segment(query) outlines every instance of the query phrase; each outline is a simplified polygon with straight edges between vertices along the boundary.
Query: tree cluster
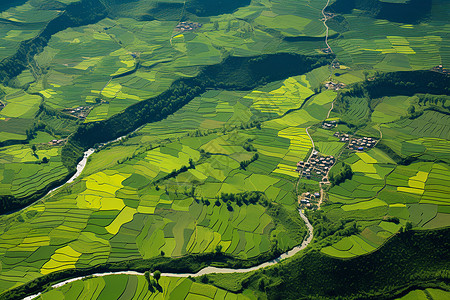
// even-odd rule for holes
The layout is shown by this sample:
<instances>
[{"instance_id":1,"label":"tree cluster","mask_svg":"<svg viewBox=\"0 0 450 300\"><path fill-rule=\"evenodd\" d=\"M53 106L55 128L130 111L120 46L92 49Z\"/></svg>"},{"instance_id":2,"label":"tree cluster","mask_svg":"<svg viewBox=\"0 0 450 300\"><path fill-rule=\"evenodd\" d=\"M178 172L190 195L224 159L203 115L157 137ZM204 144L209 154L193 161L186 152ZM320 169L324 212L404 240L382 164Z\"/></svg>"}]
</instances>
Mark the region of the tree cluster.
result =
<instances>
[{"instance_id":1,"label":"tree cluster","mask_svg":"<svg viewBox=\"0 0 450 300\"><path fill-rule=\"evenodd\" d=\"M337 172L335 171L329 173L329 180L332 185L338 185L348 179L351 179L353 175L353 172L349 164L344 163L340 163L335 166L335 168L338 167L339 169Z\"/></svg>"},{"instance_id":2,"label":"tree cluster","mask_svg":"<svg viewBox=\"0 0 450 300\"><path fill-rule=\"evenodd\" d=\"M251 163L255 161L259 158L259 154L257 153L256 152L250 160L245 160L240 162L240 168L244 170L246 170L246 169Z\"/></svg>"}]
</instances>

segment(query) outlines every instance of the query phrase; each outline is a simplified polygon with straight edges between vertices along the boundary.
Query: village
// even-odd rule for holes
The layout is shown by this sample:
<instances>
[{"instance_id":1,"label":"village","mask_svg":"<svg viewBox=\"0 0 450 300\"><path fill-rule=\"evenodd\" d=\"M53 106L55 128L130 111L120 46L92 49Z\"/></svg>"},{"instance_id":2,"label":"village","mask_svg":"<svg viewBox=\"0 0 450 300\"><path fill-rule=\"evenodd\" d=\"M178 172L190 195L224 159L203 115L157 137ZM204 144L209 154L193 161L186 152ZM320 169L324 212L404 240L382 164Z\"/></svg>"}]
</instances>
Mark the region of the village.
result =
<instances>
[{"instance_id":1,"label":"village","mask_svg":"<svg viewBox=\"0 0 450 300\"><path fill-rule=\"evenodd\" d=\"M333 156L323 156L318 151L314 150L307 161L298 161L296 171L299 173L300 179L303 177L309 180L313 180L318 181L322 184L329 184L328 175L329 171L336 162L336 158ZM346 133L336 132L332 135L336 137L340 140L338 141L348 144L346 147L350 150L361 152L365 150L373 148L377 144L377 139L369 137L353 137ZM317 209L321 205L322 197L321 192L304 192L299 197L299 206L303 209ZM337 121L334 120L330 121L324 121L322 124L322 128L327 129L331 129L337 125Z\"/></svg>"},{"instance_id":2,"label":"village","mask_svg":"<svg viewBox=\"0 0 450 300\"><path fill-rule=\"evenodd\" d=\"M183 21L184 22L180 22L175 28L175 30L181 32L192 31L196 29L200 28L204 25L202 24L197 22Z\"/></svg>"},{"instance_id":3,"label":"village","mask_svg":"<svg viewBox=\"0 0 450 300\"><path fill-rule=\"evenodd\" d=\"M325 83L325 87L329 90L333 90L337 91L346 87L347 86L343 83L331 82L333 81L328 81Z\"/></svg>"},{"instance_id":4,"label":"village","mask_svg":"<svg viewBox=\"0 0 450 300\"><path fill-rule=\"evenodd\" d=\"M332 156L324 156L320 155L317 151L314 151L307 162L301 161L297 163L297 172L299 172L301 176L303 176L307 179L311 179L321 181L325 179L329 171L335 162L335 158Z\"/></svg>"},{"instance_id":5,"label":"village","mask_svg":"<svg viewBox=\"0 0 450 300\"><path fill-rule=\"evenodd\" d=\"M444 65L439 65L434 67L430 70L437 72L445 74L450 74L450 71L447 69L442 66Z\"/></svg>"},{"instance_id":6,"label":"village","mask_svg":"<svg viewBox=\"0 0 450 300\"><path fill-rule=\"evenodd\" d=\"M61 110L65 113L80 119L85 119L91 110L91 107L89 106L80 106L76 108L71 108Z\"/></svg>"}]
</instances>

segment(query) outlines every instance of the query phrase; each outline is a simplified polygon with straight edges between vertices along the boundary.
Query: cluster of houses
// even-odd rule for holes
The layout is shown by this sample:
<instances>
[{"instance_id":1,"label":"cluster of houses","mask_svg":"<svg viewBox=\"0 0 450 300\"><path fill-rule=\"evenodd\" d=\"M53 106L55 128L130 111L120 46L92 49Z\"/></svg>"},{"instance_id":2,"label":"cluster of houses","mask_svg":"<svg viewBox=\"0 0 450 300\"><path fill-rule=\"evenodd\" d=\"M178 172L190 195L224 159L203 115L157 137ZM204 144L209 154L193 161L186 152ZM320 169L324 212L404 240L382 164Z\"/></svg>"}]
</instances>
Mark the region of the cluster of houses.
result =
<instances>
[{"instance_id":1,"label":"cluster of houses","mask_svg":"<svg viewBox=\"0 0 450 300\"><path fill-rule=\"evenodd\" d=\"M320 198L320 193L318 192L313 193L305 192L307 193L303 193L300 198L300 205L304 206L308 208L311 208L311 203L314 202L318 201Z\"/></svg>"},{"instance_id":2,"label":"cluster of houses","mask_svg":"<svg viewBox=\"0 0 450 300\"><path fill-rule=\"evenodd\" d=\"M339 61L336 60L331 63L331 67L335 69L340 69L341 66Z\"/></svg>"},{"instance_id":3,"label":"cluster of houses","mask_svg":"<svg viewBox=\"0 0 450 300\"><path fill-rule=\"evenodd\" d=\"M334 121L324 121L322 124L322 128L327 129L331 129L337 126L337 121L333 120Z\"/></svg>"},{"instance_id":4,"label":"cluster of houses","mask_svg":"<svg viewBox=\"0 0 450 300\"><path fill-rule=\"evenodd\" d=\"M85 119L89 113L91 108L92 107L86 106L82 106L75 108L65 109L62 111L73 116L81 119Z\"/></svg>"},{"instance_id":5,"label":"cluster of houses","mask_svg":"<svg viewBox=\"0 0 450 300\"><path fill-rule=\"evenodd\" d=\"M202 24L197 22L183 21L185 22L181 22L176 26L175 30L178 31L182 32L196 30L194 29L200 28L204 25Z\"/></svg>"},{"instance_id":6,"label":"cluster of houses","mask_svg":"<svg viewBox=\"0 0 450 300\"><path fill-rule=\"evenodd\" d=\"M297 170L300 174L308 179L311 179L311 177L319 177L320 179L328 174L328 172L335 162L335 157L331 156L324 157L320 155L315 151L311 156L309 160L306 162L301 161L297 163Z\"/></svg>"},{"instance_id":7,"label":"cluster of houses","mask_svg":"<svg viewBox=\"0 0 450 300\"><path fill-rule=\"evenodd\" d=\"M351 137L347 134L342 133L338 132L336 132L332 135L338 138L340 142L349 142L350 138Z\"/></svg>"},{"instance_id":8,"label":"cluster of houses","mask_svg":"<svg viewBox=\"0 0 450 300\"><path fill-rule=\"evenodd\" d=\"M358 151L364 151L364 149L374 147L376 144L377 140L369 137L362 137L364 138L360 138L352 139L349 144L348 148L351 149Z\"/></svg>"},{"instance_id":9,"label":"cluster of houses","mask_svg":"<svg viewBox=\"0 0 450 300\"><path fill-rule=\"evenodd\" d=\"M64 142L64 140L63 139L57 140L58 139L54 139L50 141L49 144L53 146L57 146L63 144Z\"/></svg>"},{"instance_id":10,"label":"cluster of houses","mask_svg":"<svg viewBox=\"0 0 450 300\"><path fill-rule=\"evenodd\" d=\"M335 83L331 81L329 81L325 83L325 87L330 90L335 90L337 91L346 87L347 86L343 83Z\"/></svg>"},{"instance_id":11,"label":"cluster of houses","mask_svg":"<svg viewBox=\"0 0 450 300\"><path fill-rule=\"evenodd\" d=\"M329 47L327 48L321 49L322 52L326 54L332 53L331 47L330 49Z\"/></svg>"},{"instance_id":12,"label":"cluster of houses","mask_svg":"<svg viewBox=\"0 0 450 300\"><path fill-rule=\"evenodd\" d=\"M450 71L447 69L442 66L444 65L440 65L433 67L432 70L438 72L446 74L450 74Z\"/></svg>"}]
</instances>

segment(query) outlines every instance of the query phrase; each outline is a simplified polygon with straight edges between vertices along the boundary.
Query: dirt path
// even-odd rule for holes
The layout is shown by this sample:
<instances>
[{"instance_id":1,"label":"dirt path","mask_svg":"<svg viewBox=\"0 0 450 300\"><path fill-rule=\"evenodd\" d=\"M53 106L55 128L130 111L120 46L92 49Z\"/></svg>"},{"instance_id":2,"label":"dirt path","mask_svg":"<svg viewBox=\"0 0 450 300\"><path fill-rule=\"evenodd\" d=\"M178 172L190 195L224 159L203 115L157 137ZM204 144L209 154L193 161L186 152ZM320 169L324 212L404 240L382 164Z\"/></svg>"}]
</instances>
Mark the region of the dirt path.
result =
<instances>
[{"instance_id":1,"label":"dirt path","mask_svg":"<svg viewBox=\"0 0 450 300\"><path fill-rule=\"evenodd\" d=\"M330 0L328 0L326 4L322 10L322 14L324 18L324 19L323 23L326 29L325 43L330 50L332 54L333 52L329 44L328 45L329 28L326 23L327 21L328 20L326 15L325 14L325 9L328 7Z\"/></svg>"}]
</instances>

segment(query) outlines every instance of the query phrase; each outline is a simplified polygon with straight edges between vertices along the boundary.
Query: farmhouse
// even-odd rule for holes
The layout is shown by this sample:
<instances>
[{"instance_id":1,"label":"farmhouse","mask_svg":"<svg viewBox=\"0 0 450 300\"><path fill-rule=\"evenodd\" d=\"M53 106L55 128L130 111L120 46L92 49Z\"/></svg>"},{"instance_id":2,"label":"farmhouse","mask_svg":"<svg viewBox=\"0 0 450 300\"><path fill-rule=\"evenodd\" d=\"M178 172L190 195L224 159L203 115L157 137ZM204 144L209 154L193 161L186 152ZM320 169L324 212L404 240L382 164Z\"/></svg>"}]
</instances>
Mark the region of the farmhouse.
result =
<instances>
[{"instance_id":1,"label":"farmhouse","mask_svg":"<svg viewBox=\"0 0 450 300\"><path fill-rule=\"evenodd\" d=\"M327 129L331 129L337 126L337 122L334 120L332 121L326 121L322 123L322 128Z\"/></svg>"},{"instance_id":2,"label":"farmhouse","mask_svg":"<svg viewBox=\"0 0 450 300\"><path fill-rule=\"evenodd\" d=\"M299 203L301 207L311 208L313 207L312 204L317 204L317 203L320 199L320 193L318 192L311 193L309 192L304 192L306 193L302 193L299 197Z\"/></svg>"},{"instance_id":3,"label":"farmhouse","mask_svg":"<svg viewBox=\"0 0 450 300\"><path fill-rule=\"evenodd\" d=\"M325 83L325 87L330 90L335 90L337 91L346 87L347 86L343 83L335 83L331 81L329 81Z\"/></svg>"},{"instance_id":4,"label":"farmhouse","mask_svg":"<svg viewBox=\"0 0 450 300\"><path fill-rule=\"evenodd\" d=\"M376 144L377 141L375 139L368 137L365 137L361 138L356 138L351 140L348 146L349 149L357 150L358 151L362 151L366 148L373 148Z\"/></svg>"},{"instance_id":5,"label":"farmhouse","mask_svg":"<svg viewBox=\"0 0 450 300\"><path fill-rule=\"evenodd\" d=\"M48 143L53 146L61 145L64 141L63 139L59 140L55 139L52 140Z\"/></svg>"},{"instance_id":6,"label":"farmhouse","mask_svg":"<svg viewBox=\"0 0 450 300\"><path fill-rule=\"evenodd\" d=\"M89 106L80 106L76 108L73 108L63 109L63 112L80 119L85 119L89 113L91 109L91 107Z\"/></svg>"},{"instance_id":7,"label":"farmhouse","mask_svg":"<svg viewBox=\"0 0 450 300\"><path fill-rule=\"evenodd\" d=\"M203 26L202 24L196 22L184 21L185 22L180 22L175 28L176 31L184 32L185 31L190 31L194 30Z\"/></svg>"},{"instance_id":8,"label":"farmhouse","mask_svg":"<svg viewBox=\"0 0 450 300\"><path fill-rule=\"evenodd\" d=\"M438 73L450 74L450 71L447 69L442 66L444 65L439 65L434 67L433 66L432 71L440 72Z\"/></svg>"}]
</instances>

